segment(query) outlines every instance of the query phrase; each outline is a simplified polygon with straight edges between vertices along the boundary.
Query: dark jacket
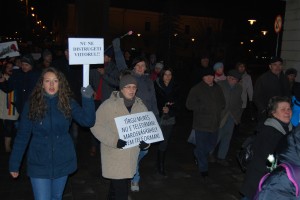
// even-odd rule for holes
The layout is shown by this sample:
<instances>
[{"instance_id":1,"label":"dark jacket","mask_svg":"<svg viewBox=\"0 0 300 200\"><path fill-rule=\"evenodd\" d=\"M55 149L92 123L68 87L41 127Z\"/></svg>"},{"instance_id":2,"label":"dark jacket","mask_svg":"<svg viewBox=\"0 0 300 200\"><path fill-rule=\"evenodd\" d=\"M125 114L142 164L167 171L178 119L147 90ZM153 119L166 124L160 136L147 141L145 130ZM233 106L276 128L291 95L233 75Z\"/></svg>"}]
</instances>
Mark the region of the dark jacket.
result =
<instances>
[{"instance_id":1,"label":"dark jacket","mask_svg":"<svg viewBox=\"0 0 300 200\"><path fill-rule=\"evenodd\" d=\"M174 104L168 106L169 108L168 118L169 117L175 117L177 112L179 108L178 95L178 87L172 79L167 87L163 82L161 78L158 78L154 83L155 91L156 93L157 105L159 112L159 116L162 117L163 113L162 111L163 107L169 102Z\"/></svg>"},{"instance_id":2,"label":"dark jacket","mask_svg":"<svg viewBox=\"0 0 300 200\"><path fill-rule=\"evenodd\" d=\"M221 119L221 113L225 106L225 98L221 88L218 84L214 83L213 87L208 85L203 81L192 87L189 93L186 102L186 108L193 111L193 129L200 131L213 132L217 131L220 125Z\"/></svg>"},{"instance_id":3,"label":"dark jacket","mask_svg":"<svg viewBox=\"0 0 300 200\"><path fill-rule=\"evenodd\" d=\"M27 172L28 176L36 178L45 178L49 179L62 177L72 173L77 169L77 160L74 145L71 137L69 131L70 124L72 119L67 119L57 106L58 101L58 97L46 97L48 109L46 115L42 120L32 121L28 118L29 107L29 103L26 103L22 115L20 125L14 144L9 163L9 168L10 172L15 172L19 171L22 159L28 145L27 158ZM83 107L81 107L73 99L71 102L72 118L83 126L90 127L94 125L95 121L94 103L92 98L86 98L82 97Z\"/></svg>"},{"instance_id":4,"label":"dark jacket","mask_svg":"<svg viewBox=\"0 0 300 200\"><path fill-rule=\"evenodd\" d=\"M286 134L288 134L284 129L281 123L277 120L273 118L268 118L265 122L260 132L258 132L253 145L253 158L249 164L247 168L245 179L241 189L241 193L248 197L248 198L253 199L257 190L259 182L263 175L265 175L268 171L266 164L267 162L267 158L269 154L275 154L279 143ZM291 123L288 128L290 132L292 128Z\"/></svg>"},{"instance_id":5,"label":"dark jacket","mask_svg":"<svg viewBox=\"0 0 300 200\"><path fill-rule=\"evenodd\" d=\"M284 168L278 166L269 176L263 183L261 191L258 193L257 198L258 200L269 199L285 200L288 199L300 199L296 197L296 189L289 179L286 172ZM300 168L300 129L299 125L292 133L287 136L286 140L283 144L279 151L278 163L289 163L296 171L297 167L299 172ZM299 188L300 184L299 178L297 182Z\"/></svg>"},{"instance_id":6,"label":"dark jacket","mask_svg":"<svg viewBox=\"0 0 300 200\"><path fill-rule=\"evenodd\" d=\"M8 80L3 82L4 83L0 83L0 89L4 91L6 93L8 93L14 90L15 92L15 97L14 102L13 102L16 107L18 112L21 114L25 103L28 99L32 91L35 86L40 75L40 71L33 70L26 72L24 72L20 69L16 69L18 70L14 70L12 75Z\"/></svg>"},{"instance_id":7,"label":"dark jacket","mask_svg":"<svg viewBox=\"0 0 300 200\"><path fill-rule=\"evenodd\" d=\"M269 71L260 76L257 80L255 84L254 91L253 100L255 104L257 107L259 113L260 113L266 109L270 98L276 96L291 96L290 92L289 83L286 77L282 72L279 76L278 76L274 74L269 70Z\"/></svg>"}]
</instances>

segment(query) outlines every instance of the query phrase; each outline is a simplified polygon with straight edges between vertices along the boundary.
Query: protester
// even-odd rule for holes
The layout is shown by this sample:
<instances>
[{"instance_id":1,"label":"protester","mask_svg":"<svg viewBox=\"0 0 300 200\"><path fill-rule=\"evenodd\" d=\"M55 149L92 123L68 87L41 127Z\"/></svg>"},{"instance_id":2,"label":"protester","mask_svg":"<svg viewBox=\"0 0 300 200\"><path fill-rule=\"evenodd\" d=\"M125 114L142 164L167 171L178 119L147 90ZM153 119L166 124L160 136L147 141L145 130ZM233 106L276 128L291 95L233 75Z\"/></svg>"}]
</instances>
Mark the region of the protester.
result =
<instances>
[{"instance_id":1,"label":"protester","mask_svg":"<svg viewBox=\"0 0 300 200\"><path fill-rule=\"evenodd\" d=\"M71 97L71 91L66 79L62 73L53 68L48 68L43 71L31 95L29 100L25 105L21 118L20 125L15 140L9 162L9 170L12 177L16 179L19 175L19 170L25 153L28 146L27 161L27 173L30 178L34 194L35 200L54 199L61 199L68 176L76 170L77 166L77 162L75 150L69 131L70 123L73 117L81 126L90 127L94 125L95 119L94 105L92 97L93 91L90 86L81 89L82 97L82 107L74 100Z\"/></svg>"},{"instance_id":2,"label":"protester","mask_svg":"<svg viewBox=\"0 0 300 200\"><path fill-rule=\"evenodd\" d=\"M0 91L0 127L2 127L4 138L4 142L5 152L10 153L11 151L11 147L12 141L15 135L15 122L18 120L19 114L16 109L16 108L12 102L14 101L15 96L15 92L13 91L6 93L1 90ZM12 62L8 62L3 66L3 71L1 75L7 80L8 80L13 73L13 68L14 64Z\"/></svg>"},{"instance_id":3,"label":"protester","mask_svg":"<svg viewBox=\"0 0 300 200\"><path fill-rule=\"evenodd\" d=\"M280 142L286 135L290 133L292 129L292 125L290 122L292 115L291 105L291 101L289 97L283 97L275 96L270 99L268 105L267 109L268 117L265 121L263 125L257 134L253 146L253 157L249 164L247 168L245 179L241 188L240 192L244 195L243 200L249 200L254 198L259 182L263 175L267 173L268 171L266 164L267 158L269 154L276 154L276 150L281 143Z\"/></svg>"},{"instance_id":4,"label":"protester","mask_svg":"<svg viewBox=\"0 0 300 200\"><path fill-rule=\"evenodd\" d=\"M137 162L140 149L144 150L150 146L146 142L141 142L139 146L123 149L127 142L119 138L118 131L114 119L117 117L147 111L147 109L142 100L136 96L137 86L137 82L133 75L128 74L121 77L120 83L119 87L121 91L114 91L109 98L101 104L96 113L96 123L91 129L91 131L94 135L101 143L101 154L102 176L111 180L108 196L109 200L128 200L128 181L133 177L136 172Z\"/></svg>"},{"instance_id":5,"label":"protester","mask_svg":"<svg viewBox=\"0 0 300 200\"><path fill-rule=\"evenodd\" d=\"M242 92L242 86L238 83L241 78L241 74L235 69L228 72L226 80L220 81L218 83L221 87L225 98L226 104L225 109L222 110L221 117L221 121L220 128L218 131L218 138L217 143L218 147L217 156L218 160L216 161L220 164L224 166L230 166L226 159L227 154L230 146L230 143L234 128L234 124L239 124L240 122L242 111L242 100L241 96Z\"/></svg>"},{"instance_id":6,"label":"protester","mask_svg":"<svg viewBox=\"0 0 300 200\"><path fill-rule=\"evenodd\" d=\"M159 76L161 72L162 68L163 70L164 65L162 61L161 62L157 62L155 66L153 71L152 72L150 76L151 80L155 81Z\"/></svg>"},{"instance_id":7,"label":"protester","mask_svg":"<svg viewBox=\"0 0 300 200\"><path fill-rule=\"evenodd\" d=\"M290 97L291 94L289 86L289 83L287 79L284 75L282 71L282 62L283 62L282 58L278 57L272 57L269 62L269 70L260 76L256 81L254 88L253 100L256 106L257 110L257 119L258 121L257 130L259 130L263 124L267 117L267 113L266 111L270 98L274 97L275 96L286 96Z\"/></svg>"},{"instance_id":8,"label":"protester","mask_svg":"<svg viewBox=\"0 0 300 200\"><path fill-rule=\"evenodd\" d=\"M161 129L163 134L164 140L159 143L157 155L157 167L159 174L166 177L167 175L165 169L165 162L167 149L176 120L176 115L178 111L179 101L178 103L179 93L179 89L174 79L173 70L165 67L161 72L161 74L158 79L154 82L155 91L156 93L157 105L159 112L159 117L160 117L159 121Z\"/></svg>"},{"instance_id":9,"label":"protester","mask_svg":"<svg viewBox=\"0 0 300 200\"><path fill-rule=\"evenodd\" d=\"M137 89L136 96L138 96L143 102L149 111L152 111L154 115L155 115L158 120L159 116L159 112L157 106L157 102L155 94L154 84L152 80L150 79L149 75L145 73L148 67L148 60L143 56L137 56L133 61L133 65L132 63L133 68L132 75L136 78L137 82ZM131 191L138 192L139 190L139 183L140 179L139 166L141 160L147 155L148 151L149 150L145 150L140 152L138 160L138 164L136 172L131 182Z\"/></svg>"},{"instance_id":10,"label":"protester","mask_svg":"<svg viewBox=\"0 0 300 200\"><path fill-rule=\"evenodd\" d=\"M218 62L214 64L213 67L213 68L215 72L214 77L214 81L216 82L224 80L226 80L226 77L224 71L224 64L222 62Z\"/></svg>"},{"instance_id":11,"label":"protester","mask_svg":"<svg viewBox=\"0 0 300 200\"><path fill-rule=\"evenodd\" d=\"M194 153L197 160L198 166L201 176L201 181L208 182L208 158L209 154L214 148L216 144L217 140L217 132L220 125L221 119L221 112L225 107L225 100L224 95L220 86L214 82L214 72L212 68L205 68L202 72L203 75L202 79L203 81L199 83L192 87L189 93L186 102L186 108L193 111L193 122L192 127L195 131L196 148L194 149Z\"/></svg>"},{"instance_id":12,"label":"protester","mask_svg":"<svg viewBox=\"0 0 300 200\"><path fill-rule=\"evenodd\" d=\"M286 76L289 82L290 90L292 91L294 83L296 82L297 72L298 71L294 68L288 68L285 72L285 76Z\"/></svg>"}]
</instances>

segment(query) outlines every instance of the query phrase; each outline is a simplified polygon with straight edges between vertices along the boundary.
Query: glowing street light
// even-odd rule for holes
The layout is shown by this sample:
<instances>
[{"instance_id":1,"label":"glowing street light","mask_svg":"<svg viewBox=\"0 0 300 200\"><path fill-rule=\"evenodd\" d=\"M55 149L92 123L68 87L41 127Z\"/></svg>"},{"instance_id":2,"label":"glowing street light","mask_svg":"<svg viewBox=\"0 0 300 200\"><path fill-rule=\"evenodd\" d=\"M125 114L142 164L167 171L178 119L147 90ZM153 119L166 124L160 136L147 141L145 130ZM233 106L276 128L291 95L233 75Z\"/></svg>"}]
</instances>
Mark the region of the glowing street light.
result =
<instances>
[{"instance_id":1,"label":"glowing street light","mask_svg":"<svg viewBox=\"0 0 300 200\"><path fill-rule=\"evenodd\" d=\"M264 36L269 32L265 30L264 30L262 31L261 31Z\"/></svg>"},{"instance_id":2,"label":"glowing street light","mask_svg":"<svg viewBox=\"0 0 300 200\"><path fill-rule=\"evenodd\" d=\"M254 19L250 19L247 21L251 24L249 25L252 25L257 21Z\"/></svg>"}]
</instances>

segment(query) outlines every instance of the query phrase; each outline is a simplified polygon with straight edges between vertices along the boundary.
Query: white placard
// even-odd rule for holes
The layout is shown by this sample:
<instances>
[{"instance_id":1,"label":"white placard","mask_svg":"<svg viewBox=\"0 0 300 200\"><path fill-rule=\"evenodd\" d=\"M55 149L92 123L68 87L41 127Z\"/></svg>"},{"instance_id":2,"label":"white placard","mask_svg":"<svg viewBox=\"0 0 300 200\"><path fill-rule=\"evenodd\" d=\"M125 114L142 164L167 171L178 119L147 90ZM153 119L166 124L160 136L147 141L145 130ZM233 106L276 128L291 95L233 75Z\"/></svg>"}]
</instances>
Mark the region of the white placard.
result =
<instances>
[{"instance_id":1,"label":"white placard","mask_svg":"<svg viewBox=\"0 0 300 200\"><path fill-rule=\"evenodd\" d=\"M84 65L91 64L103 64L104 62L104 42L103 38L68 38L69 61L69 65L86 64Z\"/></svg>"},{"instance_id":2,"label":"white placard","mask_svg":"<svg viewBox=\"0 0 300 200\"><path fill-rule=\"evenodd\" d=\"M153 112L142 112L140 113L132 114L115 118L115 122L118 130L119 138L125 141L127 141L127 145L122 149L124 149L139 145L141 140L149 144L152 143L164 140L162 132L154 115Z\"/></svg>"},{"instance_id":3,"label":"white placard","mask_svg":"<svg viewBox=\"0 0 300 200\"><path fill-rule=\"evenodd\" d=\"M10 41L12 42L8 42L0 43L0 59L8 57L13 57L20 56L19 49L16 41Z\"/></svg>"}]
</instances>

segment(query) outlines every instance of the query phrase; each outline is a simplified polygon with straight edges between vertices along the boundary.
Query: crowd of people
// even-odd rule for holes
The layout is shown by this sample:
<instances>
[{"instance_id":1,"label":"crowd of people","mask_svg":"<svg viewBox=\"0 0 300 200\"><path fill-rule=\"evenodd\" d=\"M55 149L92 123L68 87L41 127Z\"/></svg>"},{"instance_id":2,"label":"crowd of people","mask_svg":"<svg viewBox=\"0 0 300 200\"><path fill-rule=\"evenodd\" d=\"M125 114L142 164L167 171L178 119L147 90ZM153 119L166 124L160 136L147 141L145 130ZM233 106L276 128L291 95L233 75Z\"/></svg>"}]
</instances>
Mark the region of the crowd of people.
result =
<instances>
[{"instance_id":1,"label":"crowd of people","mask_svg":"<svg viewBox=\"0 0 300 200\"><path fill-rule=\"evenodd\" d=\"M127 142L120 138L115 122L115 118L122 116L149 111L153 112L165 140L158 142L156 170L161 177L168 178L168 171L165 165L168 147L182 104L193 113L191 137L195 146L194 155L202 182L209 183L209 163L216 162L223 166L230 166L227 157L234 131L238 130L243 113L248 106L256 107L257 118L256 137L253 148L254 156L247 169L244 182L240 191L243 199L267 199L268 195L274 195L273 190L281 194L281 182L287 181L286 174L282 176L283 169L275 169L258 191L260 179L270 170L265 163L269 154L278 155L278 163L291 163L299 167L298 159L293 159L299 152L290 153L289 149L298 146L300 102L300 85L296 81L297 71L294 67L283 71L283 60L278 57L272 57L269 62L269 70L258 77L254 85L251 77L247 72L247 63L238 60L235 66L226 66L222 60L211 63L210 53L203 53L199 61L193 69L190 79L191 85L184 103L180 102L180 86L175 78L174 67L160 59L154 53L149 56L141 55L132 56L130 51L121 49L120 38L114 38L111 46L104 51L104 64L92 65L90 70L89 85L83 88L82 67L69 64L69 56L68 45L63 50L63 55L56 57L49 48L41 52L41 58L36 61L30 53L16 57L3 59L0 81L0 126L3 133L5 152L10 153L9 172L13 178L18 178L23 156L27 158L27 173L30 178L35 199L61 199L69 175L77 170L76 147L78 135L81 128L89 129L90 145L89 154L93 157L100 151L102 176L110 180L108 199L124 200L128 198L128 191L140 192L140 182L143 176L140 172L140 163L145 159L152 145L142 140L137 147L125 148ZM273 181L279 181L278 186L274 187ZM286 190L296 192L292 187Z\"/></svg>"}]
</instances>

